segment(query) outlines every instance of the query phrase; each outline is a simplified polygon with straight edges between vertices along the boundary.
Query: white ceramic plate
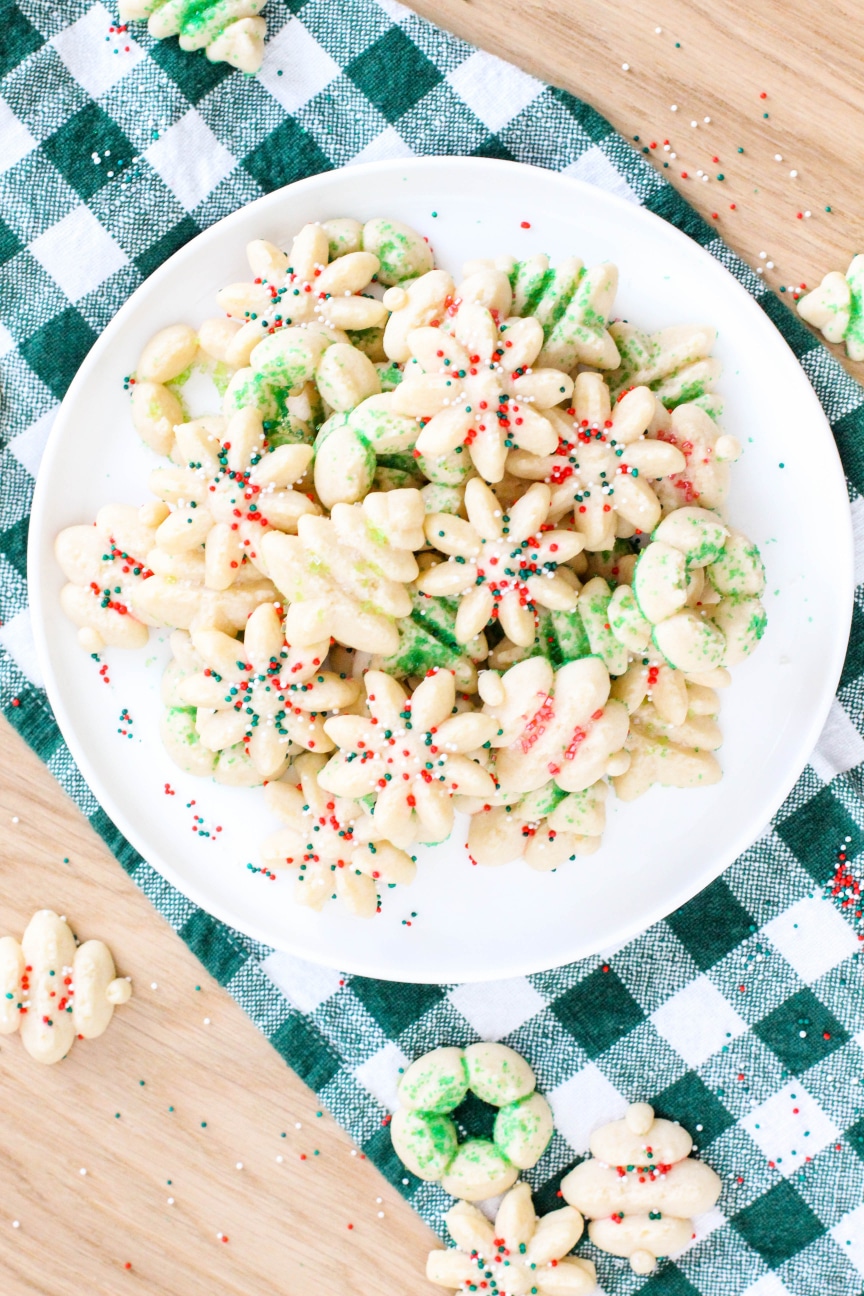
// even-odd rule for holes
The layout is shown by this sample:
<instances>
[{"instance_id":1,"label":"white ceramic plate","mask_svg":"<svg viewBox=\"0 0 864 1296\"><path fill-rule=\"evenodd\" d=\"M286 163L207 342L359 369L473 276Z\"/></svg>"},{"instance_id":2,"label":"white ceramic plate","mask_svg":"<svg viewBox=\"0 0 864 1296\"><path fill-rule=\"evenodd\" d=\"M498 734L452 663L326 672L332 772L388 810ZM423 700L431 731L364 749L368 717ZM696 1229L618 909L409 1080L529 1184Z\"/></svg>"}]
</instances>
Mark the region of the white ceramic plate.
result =
<instances>
[{"instance_id":1,"label":"white ceramic plate","mask_svg":"<svg viewBox=\"0 0 864 1296\"><path fill-rule=\"evenodd\" d=\"M495 160L432 158L358 166L307 179L252 203L194 239L149 278L115 317L86 359L62 404L39 473L30 532L30 591L37 644L49 696L64 736L88 783L117 826L152 865L197 904L256 938L309 960L376 977L433 982L503 978L555 966L620 943L687 901L753 842L793 785L820 733L835 689L848 637L853 584L850 517L841 465L823 411L791 351L756 303L716 260L662 220L616 197L566 177ZM225 283L248 277L245 242L261 236L284 246L305 222L342 214L365 219L384 213L406 221L431 238L439 263L458 275L463 260L481 255L548 253L555 259L575 252L589 264L610 258L622 272L616 313L651 329L685 321L717 326L726 426L747 448L735 470L729 517L761 547L768 573L768 630L757 655L736 670L734 684L722 699L724 781L698 793L658 789L628 806L612 802L602 851L544 876L518 862L492 871L470 866L460 825L447 845L421 851L418 881L385 894L382 914L370 922L350 918L333 902L319 915L292 903L293 876L273 882L250 872L261 839L278 825L265 810L262 791L228 789L183 775L158 743L159 681L168 652L165 635L152 634L149 652L107 654L111 684L107 688L58 607L61 574L53 559L52 542L61 526L90 520L104 501L143 502L153 457L133 433L123 383L150 334L176 319L194 325L215 312L214 292Z\"/></svg>"}]
</instances>

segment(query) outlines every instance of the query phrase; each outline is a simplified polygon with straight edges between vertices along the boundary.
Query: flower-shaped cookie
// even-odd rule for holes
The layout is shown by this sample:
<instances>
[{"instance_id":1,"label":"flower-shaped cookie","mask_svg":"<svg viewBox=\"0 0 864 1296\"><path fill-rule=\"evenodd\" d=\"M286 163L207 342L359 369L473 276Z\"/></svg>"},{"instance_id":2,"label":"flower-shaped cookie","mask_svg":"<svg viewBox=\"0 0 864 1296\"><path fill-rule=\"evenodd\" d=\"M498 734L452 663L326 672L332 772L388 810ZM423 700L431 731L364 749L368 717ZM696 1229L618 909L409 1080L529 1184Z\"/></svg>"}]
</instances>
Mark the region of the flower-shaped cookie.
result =
<instances>
[{"instance_id":1,"label":"flower-shaped cookie","mask_svg":"<svg viewBox=\"0 0 864 1296\"><path fill-rule=\"evenodd\" d=\"M607 327L618 284L618 269L610 263L604 263L587 270L577 257L565 258L557 267L551 267L548 256L539 254L520 262L508 257L470 262L463 268L466 275L485 269L495 269L507 275L513 291L512 314L519 317L532 316L538 319L544 330L544 346L540 356L540 363L568 371L580 363L603 369L615 369L619 363L618 349Z\"/></svg>"},{"instance_id":2,"label":"flower-shaped cookie","mask_svg":"<svg viewBox=\"0 0 864 1296\"><path fill-rule=\"evenodd\" d=\"M394 393L393 407L400 413L420 417L424 424L415 446L420 455L429 460L444 458L464 447L480 475L491 483L502 480L508 450L517 446L537 454L550 454L558 439L544 411L569 398L573 380L556 369L531 368L543 345L543 330L535 318L505 318L511 294L506 276L485 271L474 285L467 279L445 310L441 327L428 326L414 329L407 338L411 359L402 382Z\"/></svg>"},{"instance_id":3,"label":"flower-shaped cookie","mask_svg":"<svg viewBox=\"0 0 864 1296\"><path fill-rule=\"evenodd\" d=\"M556 450L543 456L516 451L508 456L507 469L516 477L548 483L551 489L549 520L556 521L573 509L573 523L588 551L607 551L613 549L616 537L650 532L661 519L661 505L654 486L657 480L685 469L685 456L673 445L644 437L656 418L657 400L645 385L626 393L612 412L609 390L602 375L585 371L576 378L572 406L565 412L553 411L550 415L559 437Z\"/></svg>"},{"instance_id":4,"label":"flower-shaped cookie","mask_svg":"<svg viewBox=\"0 0 864 1296\"><path fill-rule=\"evenodd\" d=\"M420 572L413 552L425 543L423 530L424 510L421 492L411 488L367 495L362 504L335 504L328 519L309 515L298 520L297 537L273 533L266 536L262 545L267 571L289 602L285 631L292 644L306 646L332 636L347 647L387 656L397 651L400 642L394 619L411 615L411 598L406 587Z\"/></svg>"},{"instance_id":5,"label":"flower-shaped cookie","mask_svg":"<svg viewBox=\"0 0 864 1296\"><path fill-rule=\"evenodd\" d=\"M600 1249L629 1259L634 1272L645 1275L653 1270L657 1259L681 1250L692 1239L692 1216L702 1214L714 1205L723 1187L717 1174L703 1163L689 1158L693 1140L679 1124L655 1117L653 1109L646 1103L631 1104L624 1118L601 1127L592 1134L588 1145L593 1158L583 1162L561 1180L563 1198L589 1219L589 1238Z\"/></svg>"},{"instance_id":6,"label":"flower-shaped cookie","mask_svg":"<svg viewBox=\"0 0 864 1296\"><path fill-rule=\"evenodd\" d=\"M11 936L0 937L0 1036L19 1031L26 1051L37 1061L50 1065L66 1057L76 1038L93 1039L103 1034L110 1022L116 1005L126 1003L132 994L129 980L117 977L111 953L101 941L91 940L79 945L65 921L50 909L39 910L30 921L20 943Z\"/></svg>"},{"instance_id":7,"label":"flower-shaped cookie","mask_svg":"<svg viewBox=\"0 0 864 1296\"><path fill-rule=\"evenodd\" d=\"M664 442L680 450L686 461L683 469L656 483L655 489L664 511L669 512L694 503L708 509L722 509L728 493L730 480L730 464L736 461L742 453L741 443L736 437L723 433L714 420L696 402L678 405L666 419L660 406L659 422L663 424L653 431L654 443Z\"/></svg>"},{"instance_id":8,"label":"flower-shaped cookie","mask_svg":"<svg viewBox=\"0 0 864 1296\"><path fill-rule=\"evenodd\" d=\"M800 316L819 330L827 341L835 344L845 340L847 355L854 361L864 360L864 254L855 254L845 276L838 271L829 272L818 287L801 298L796 305Z\"/></svg>"},{"instance_id":9,"label":"flower-shaped cookie","mask_svg":"<svg viewBox=\"0 0 864 1296\"><path fill-rule=\"evenodd\" d=\"M520 1181L505 1195L496 1213L494 1224L475 1206L463 1200L450 1209L444 1217L456 1248L430 1252L425 1275L432 1283L461 1292L483 1290L494 1296L585 1296L596 1289L596 1266L589 1260L568 1255L582 1234L585 1223L577 1210L568 1205L537 1219L529 1185Z\"/></svg>"},{"instance_id":10,"label":"flower-shaped cookie","mask_svg":"<svg viewBox=\"0 0 864 1296\"><path fill-rule=\"evenodd\" d=\"M605 824L606 783L601 781L579 792L566 794L552 784L507 803L505 794L498 793L496 800L505 804L483 805L471 816L467 844L469 855L477 864L491 866L504 864L521 856L536 871L550 871L579 855L593 854L599 847Z\"/></svg>"},{"instance_id":11,"label":"flower-shaped cookie","mask_svg":"<svg viewBox=\"0 0 864 1296\"><path fill-rule=\"evenodd\" d=\"M493 492L480 478L472 478L466 485L464 499L468 521L448 513L427 514L424 531L429 544L448 555L448 561L426 570L417 583L422 593L460 598L455 627L456 640L465 645L496 618L512 642L526 647L534 641L537 606L562 611L576 606L575 575L570 582L557 568L581 551L584 539L573 531L553 530L545 525L551 493L549 487L537 482L505 513Z\"/></svg>"},{"instance_id":12,"label":"flower-shaped cookie","mask_svg":"<svg viewBox=\"0 0 864 1296\"><path fill-rule=\"evenodd\" d=\"M329 898L339 899L351 913L366 918L377 912L379 889L412 882L417 869L412 857L383 840L358 844L353 838L353 826L362 809L356 801L335 798L320 787L317 777L327 757L305 753L295 760L288 775L267 785L265 796L269 807L287 826L264 840L261 858L269 868L294 867L298 872L295 901L319 911Z\"/></svg>"},{"instance_id":13,"label":"flower-shaped cookie","mask_svg":"<svg viewBox=\"0 0 864 1296\"><path fill-rule=\"evenodd\" d=\"M619 754L628 733L629 719L626 707L611 696L608 670L598 657L590 656L566 664L556 672L544 657L531 657L513 666L502 675L492 671L482 672L478 680L485 713L497 721L497 734L492 738L499 791L521 796L545 786L551 779L564 792L581 792L623 765Z\"/></svg>"},{"instance_id":14,"label":"flower-shaped cookie","mask_svg":"<svg viewBox=\"0 0 864 1296\"><path fill-rule=\"evenodd\" d=\"M340 749L319 773L320 786L340 797L357 798L378 794L373 811L354 830L359 840L387 840L406 850L416 841L436 843L447 839L453 827L453 795L486 796L494 792L492 776L465 753L474 751L494 735L496 727L492 720L478 712L455 713L455 682L450 670L435 670L408 696L396 680L380 671L369 670L364 678L369 716L351 715L331 716L323 728Z\"/></svg>"},{"instance_id":15,"label":"flower-shaped cookie","mask_svg":"<svg viewBox=\"0 0 864 1296\"><path fill-rule=\"evenodd\" d=\"M188 51L204 49L210 62L225 62L248 74L255 74L260 68L263 60L266 20L257 16L267 0L201 0L192 6L187 0L119 0L119 14L122 22L148 19L149 34L159 40L178 34L181 49Z\"/></svg>"},{"instance_id":16,"label":"flower-shaped cookie","mask_svg":"<svg viewBox=\"0 0 864 1296\"><path fill-rule=\"evenodd\" d=\"M394 1149L405 1166L424 1181L440 1181L444 1190L469 1202L493 1197L513 1186L521 1169L533 1168L544 1152L554 1130L551 1110L545 1099L535 1092L537 1079L527 1061L509 1047L494 1043L476 1043L464 1049L453 1047L438 1048L416 1060L405 1072L397 1087L400 1105L392 1117L390 1129ZM482 1101L498 1108L492 1139L472 1138L459 1145L456 1126L451 1115L471 1090Z\"/></svg>"},{"instance_id":17,"label":"flower-shaped cookie","mask_svg":"<svg viewBox=\"0 0 864 1296\"><path fill-rule=\"evenodd\" d=\"M653 391L662 405L668 409L686 402L697 401L713 414L719 414L723 408L713 389L723 366L710 355L716 338L716 330L709 326L677 325L648 335L625 321L617 321L609 327L621 357L620 367L608 378L615 398L631 387L646 385Z\"/></svg>"},{"instance_id":18,"label":"flower-shaped cookie","mask_svg":"<svg viewBox=\"0 0 864 1296\"><path fill-rule=\"evenodd\" d=\"M633 573L633 592L638 611L650 627L653 644L669 665L690 675L736 664L752 653L765 631L767 617L758 596L764 590L764 571L757 547L739 533L732 534L716 513L704 508L686 506L668 514L654 533L652 541L640 554Z\"/></svg>"},{"instance_id":19,"label":"flower-shaped cookie","mask_svg":"<svg viewBox=\"0 0 864 1296\"><path fill-rule=\"evenodd\" d=\"M327 640L298 650L286 642L281 618L272 602L262 605L248 618L243 643L219 630L205 627L192 632L191 643L202 663L201 669L191 674L176 666L168 682L168 705L196 707L195 727L203 747L215 754L242 744L261 780L277 779L284 771L291 744L321 754L334 749L324 730L322 713L352 705L360 694L359 684L323 668L329 645Z\"/></svg>"}]
</instances>

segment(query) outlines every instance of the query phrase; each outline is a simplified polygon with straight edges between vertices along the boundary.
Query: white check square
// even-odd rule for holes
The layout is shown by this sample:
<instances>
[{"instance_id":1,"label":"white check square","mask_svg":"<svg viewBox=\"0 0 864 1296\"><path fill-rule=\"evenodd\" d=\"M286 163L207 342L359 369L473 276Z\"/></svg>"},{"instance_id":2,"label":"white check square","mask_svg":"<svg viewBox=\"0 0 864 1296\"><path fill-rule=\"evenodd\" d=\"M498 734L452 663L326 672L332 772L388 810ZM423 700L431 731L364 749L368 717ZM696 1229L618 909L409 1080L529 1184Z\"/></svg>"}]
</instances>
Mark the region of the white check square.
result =
<instances>
[{"instance_id":1,"label":"white check square","mask_svg":"<svg viewBox=\"0 0 864 1296\"><path fill-rule=\"evenodd\" d=\"M676 1051L690 1068L697 1068L732 1039L736 1038L746 1031L746 1024L731 1005L705 975L698 977L663 1003L652 1015L651 1020L656 1030Z\"/></svg>"},{"instance_id":2,"label":"white check square","mask_svg":"<svg viewBox=\"0 0 864 1296\"><path fill-rule=\"evenodd\" d=\"M35 478L57 411L55 407L22 432L10 440L8 448L21 465ZM2 346L0 346L0 354L2 354Z\"/></svg>"},{"instance_id":3,"label":"white check square","mask_svg":"<svg viewBox=\"0 0 864 1296\"><path fill-rule=\"evenodd\" d=\"M116 32L116 19L98 2L87 10L79 20L64 28L53 37L51 43L74 78L95 101L120 80L146 56L128 31Z\"/></svg>"},{"instance_id":4,"label":"white check square","mask_svg":"<svg viewBox=\"0 0 864 1296\"><path fill-rule=\"evenodd\" d=\"M843 1217L830 1231L834 1240L842 1249L849 1262L864 1276L864 1205L861 1205Z\"/></svg>"},{"instance_id":5,"label":"white check square","mask_svg":"<svg viewBox=\"0 0 864 1296\"><path fill-rule=\"evenodd\" d=\"M450 993L449 997L453 1005L468 1021L482 1039L492 1041L499 1040L513 1032L545 1007L545 1000L524 977L520 977L493 983L470 983L459 986Z\"/></svg>"},{"instance_id":6,"label":"white check square","mask_svg":"<svg viewBox=\"0 0 864 1296\"><path fill-rule=\"evenodd\" d=\"M38 662L29 608L14 616L0 628L0 644L5 648L29 682L38 687L43 687L44 683Z\"/></svg>"},{"instance_id":7,"label":"white check square","mask_svg":"<svg viewBox=\"0 0 864 1296\"><path fill-rule=\"evenodd\" d=\"M15 115L6 101L0 97L0 172L7 170L13 166L37 146L37 141L30 133L27 128Z\"/></svg>"},{"instance_id":8,"label":"white check square","mask_svg":"<svg viewBox=\"0 0 864 1296\"><path fill-rule=\"evenodd\" d=\"M86 206L80 205L71 210L64 218L44 231L29 247L31 253L72 302L77 301L100 286L112 274L129 263L126 254Z\"/></svg>"},{"instance_id":9,"label":"white check square","mask_svg":"<svg viewBox=\"0 0 864 1296\"><path fill-rule=\"evenodd\" d=\"M758 1280L746 1289L741 1296L790 1296L789 1290L775 1273L765 1273Z\"/></svg>"},{"instance_id":10,"label":"white check square","mask_svg":"<svg viewBox=\"0 0 864 1296\"><path fill-rule=\"evenodd\" d=\"M794 1080L744 1116L740 1123L768 1160L784 1177L792 1174L838 1137L840 1131L798 1079Z\"/></svg>"},{"instance_id":11,"label":"white check square","mask_svg":"<svg viewBox=\"0 0 864 1296\"><path fill-rule=\"evenodd\" d=\"M498 132L534 100L544 89L543 83L492 55L478 50L447 75L447 79L454 91L467 105L475 115L492 132Z\"/></svg>"},{"instance_id":12,"label":"white check square","mask_svg":"<svg viewBox=\"0 0 864 1296\"><path fill-rule=\"evenodd\" d=\"M590 1134L602 1124L624 1117L628 1104L627 1099L615 1088L594 1063L589 1063L576 1074L546 1095L552 1108L557 1130L577 1154L587 1153Z\"/></svg>"},{"instance_id":13,"label":"white check square","mask_svg":"<svg viewBox=\"0 0 864 1296\"><path fill-rule=\"evenodd\" d=\"M219 141L196 110L192 108L170 127L143 154L185 209L192 212L236 166L236 159Z\"/></svg>"},{"instance_id":14,"label":"white check square","mask_svg":"<svg viewBox=\"0 0 864 1296\"><path fill-rule=\"evenodd\" d=\"M638 196L599 146L592 146L562 170L561 174L569 176L614 194L638 206L640 201Z\"/></svg>"},{"instance_id":15,"label":"white check square","mask_svg":"<svg viewBox=\"0 0 864 1296\"><path fill-rule=\"evenodd\" d=\"M341 74L339 65L297 18L291 18L265 46L265 60L258 77L262 85L287 112L293 114Z\"/></svg>"},{"instance_id":16,"label":"white check square","mask_svg":"<svg viewBox=\"0 0 864 1296\"><path fill-rule=\"evenodd\" d=\"M400 1077L400 1068L406 1069L410 1062L395 1043L391 1041L361 1064L354 1072L355 1078L384 1108L391 1112L398 1105L397 1088Z\"/></svg>"},{"instance_id":17,"label":"white check square","mask_svg":"<svg viewBox=\"0 0 864 1296\"><path fill-rule=\"evenodd\" d=\"M389 126L372 138L364 148L348 161L348 165L369 162L413 157L414 153L410 146L404 141L394 127Z\"/></svg>"},{"instance_id":18,"label":"white check square","mask_svg":"<svg viewBox=\"0 0 864 1296\"><path fill-rule=\"evenodd\" d=\"M844 919L831 902L818 897L805 897L795 903L764 926L763 932L805 983L812 983L861 947L850 924Z\"/></svg>"},{"instance_id":19,"label":"white check square","mask_svg":"<svg viewBox=\"0 0 864 1296\"><path fill-rule=\"evenodd\" d=\"M261 969L300 1012L311 1013L333 995L339 988L341 979L338 971L314 964L280 951L274 951L261 964Z\"/></svg>"}]
</instances>

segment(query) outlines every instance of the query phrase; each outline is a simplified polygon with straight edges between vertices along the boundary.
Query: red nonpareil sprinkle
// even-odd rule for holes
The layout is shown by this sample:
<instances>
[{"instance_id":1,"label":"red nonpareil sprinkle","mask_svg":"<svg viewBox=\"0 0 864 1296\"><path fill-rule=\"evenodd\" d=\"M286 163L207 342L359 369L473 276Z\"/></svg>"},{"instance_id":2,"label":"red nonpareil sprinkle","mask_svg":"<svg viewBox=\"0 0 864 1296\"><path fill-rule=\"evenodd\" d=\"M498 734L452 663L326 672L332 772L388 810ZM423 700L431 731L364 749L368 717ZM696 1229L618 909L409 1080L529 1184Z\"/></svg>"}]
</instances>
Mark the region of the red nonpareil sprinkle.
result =
<instances>
[{"instance_id":1,"label":"red nonpareil sprinkle","mask_svg":"<svg viewBox=\"0 0 864 1296\"><path fill-rule=\"evenodd\" d=\"M531 224L527 221L521 221L521 228L526 229L531 229Z\"/></svg>"},{"instance_id":2,"label":"red nonpareil sprinkle","mask_svg":"<svg viewBox=\"0 0 864 1296\"><path fill-rule=\"evenodd\" d=\"M132 1263L127 1261L124 1265L124 1270L128 1270L127 1271L132 1269Z\"/></svg>"},{"instance_id":3,"label":"red nonpareil sprinkle","mask_svg":"<svg viewBox=\"0 0 864 1296\"><path fill-rule=\"evenodd\" d=\"M764 92L761 92L759 97L763 100L767 98L767 92L762 91Z\"/></svg>"},{"instance_id":4,"label":"red nonpareil sprinkle","mask_svg":"<svg viewBox=\"0 0 864 1296\"><path fill-rule=\"evenodd\" d=\"M683 179L689 178L687 172L682 170L681 174L681 178L685 178Z\"/></svg>"},{"instance_id":5,"label":"red nonpareil sprinkle","mask_svg":"<svg viewBox=\"0 0 864 1296\"><path fill-rule=\"evenodd\" d=\"M16 697L12 699L12 706L16 708L20 706L20 699Z\"/></svg>"},{"instance_id":6,"label":"red nonpareil sprinkle","mask_svg":"<svg viewBox=\"0 0 864 1296\"><path fill-rule=\"evenodd\" d=\"M737 208L735 203L730 203L730 210L736 210Z\"/></svg>"}]
</instances>

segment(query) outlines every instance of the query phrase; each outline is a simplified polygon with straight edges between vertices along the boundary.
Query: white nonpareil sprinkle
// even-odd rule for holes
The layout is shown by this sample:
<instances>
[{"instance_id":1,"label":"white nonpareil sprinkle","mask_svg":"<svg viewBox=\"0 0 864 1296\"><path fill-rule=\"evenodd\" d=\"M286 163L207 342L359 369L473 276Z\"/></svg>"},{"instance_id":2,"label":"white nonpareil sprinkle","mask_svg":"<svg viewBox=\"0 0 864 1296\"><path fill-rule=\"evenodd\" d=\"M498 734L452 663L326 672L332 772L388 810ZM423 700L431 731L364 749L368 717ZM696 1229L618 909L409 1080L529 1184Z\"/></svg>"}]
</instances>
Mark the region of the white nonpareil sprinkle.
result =
<instances>
[{"instance_id":1,"label":"white nonpareil sprinkle","mask_svg":"<svg viewBox=\"0 0 864 1296\"><path fill-rule=\"evenodd\" d=\"M655 34L661 34L662 32L662 28L658 26L658 27L655 28Z\"/></svg>"},{"instance_id":2,"label":"white nonpareil sprinkle","mask_svg":"<svg viewBox=\"0 0 864 1296\"><path fill-rule=\"evenodd\" d=\"M698 127L698 123L696 120L692 120L690 124L692 128L696 128Z\"/></svg>"},{"instance_id":3,"label":"white nonpareil sprinkle","mask_svg":"<svg viewBox=\"0 0 864 1296\"><path fill-rule=\"evenodd\" d=\"M88 1172L87 1172L86 1168L81 1168L78 1173L82 1176L86 1176Z\"/></svg>"},{"instance_id":4,"label":"white nonpareil sprinkle","mask_svg":"<svg viewBox=\"0 0 864 1296\"><path fill-rule=\"evenodd\" d=\"M301 1129L302 1128L302 1124L300 1122L296 1122L295 1124L295 1128L297 1129Z\"/></svg>"},{"instance_id":5,"label":"white nonpareil sprinkle","mask_svg":"<svg viewBox=\"0 0 864 1296\"><path fill-rule=\"evenodd\" d=\"M167 1203L170 1207L170 1205L174 1205L175 1200L172 1196L167 1199Z\"/></svg>"},{"instance_id":6,"label":"white nonpareil sprinkle","mask_svg":"<svg viewBox=\"0 0 864 1296\"><path fill-rule=\"evenodd\" d=\"M386 1214L382 1211L378 1211L376 1216L380 1219L384 1219Z\"/></svg>"},{"instance_id":7,"label":"white nonpareil sprinkle","mask_svg":"<svg viewBox=\"0 0 864 1296\"><path fill-rule=\"evenodd\" d=\"M798 174L797 170L794 169L789 171L790 178L797 178Z\"/></svg>"},{"instance_id":8,"label":"white nonpareil sprinkle","mask_svg":"<svg viewBox=\"0 0 864 1296\"><path fill-rule=\"evenodd\" d=\"M623 71L629 71L631 66L627 63L623 63L621 66Z\"/></svg>"},{"instance_id":9,"label":"white nonpareil sprinkle","mask_svg":"<svg viewBox=\"0 0 864 1296\"><path fill-rule=\"evenodd\" d=\"M243 1167L243 1163L238 1161L236 1164L236 1168L238 1171L243 1170L244 1166Z\"/></svg>"},{"instance_id":10,"label":"white nonpareil sprinkle","mask_svg":"<svg viewBox=\"0 0 864 1296\"><path fill-rule=\"evenodd\" d=\"M383 1198L380 1197L376 1197L375 1202L376 1200L376 1204L380 1204L383 1202Z\"/></svg>"},{"instance_id":11,"label":"white nonpareil sprinkle","mask_svg":"<svg viewBox=\"0 0 864 1296\"><path fill-rule=\"evenodd\" d=\"M711 120L710 116L705 116L703 120L705 124L710 124Z\"/></svg>"},{"instance_id":12,"label":"white nonpareil sprinkle","mask_svg":"<svg viewBox=\"0 0 864 1296\"><path fill-rule=\"evenodd\" d=\"M156 982L152 982L150 988L154 991L158 989L158 985Z\"/></svg>"},{"instance_id":13,"label":"white nonpareil sprinkle","mask_svg":"<svg viewBox=\"0 0 864 1296\"><path fill-rule=\"evenodd\" d=\"M773 261L769 260L766 263L766 268L771 269L773 269L775 264Z\"/></svg>"},{"instance_id":14,"label":"white nonpareil sprinkle","mask_svg":"<svg viewBox=\"0 0 864 1296\"><path fill-rule=\"evenodd\" d=\"M810 218L811 216L811 212L807 209L804 213L804 217L806 218Z\"/></svg>"},{"instance_id":15,"label":"white nonpareil sprinkle","mask_svg":"<svg viewBox=\"0 0 864 1296\"><path fill-rule=\"evenodd\" d=\"M11 820L12 824L18 824L19 822L19 817L17 816L13 816Z\"/></svg>"},{"instance_id":16,"label":"white nonpareil sprinkle","mask_svg":"<svg viewBox=\"0 0 864 1296\"><path fill-rule=\"evenodd\" d=\"M764 251L760 251L759 256L760 259L764 259L767 257L767 253Z\"/></svg>"},{"instance_id":17,"label":"white nonpareil sprinkle","mask_svg":"<svg viewBox=\"0 0 864 1296\"><path fill-rule=\"evenodd\" d=\"M675 112L679 111L678 110L678 106L674 104L670 106L670 111Z\"/></svg>"},{"instance_id":18,"label":"white nonpareil sprinkle","mask_svg":"<svg viewBox=\"0 0 864 1296\"><path fill-rule=\"evenodd\" d=\"M774 155L774 160L778 162L782 162L783 160L782 156L779 153Z\"/></svg>"},{"instance_id":19,"label":"white nonpareil sprinkle","mask_svg":"<svg viewBox=\"0 0 864 1296\"><path fill-rule=\"evenodd\" d=\"M211 1024L211 1020L208 1016L203 1019L203 1024L205 1025L209 1025Z\"/></svg>"},{"instance_id":20,"label":"white nonpareil sprinkle","mask_svg":"<svg viewBox=\"0 0 864 1296\"><path fill-rule=\"evenodd\" d=\"M276 1162L280 1164L283 1163L284 1159L282 1155L277 1155L276 1158Z\"/></svg>"},{"instance_id":21,"label":"white nonpareil sprinkle","mask_svg":"<svg viewBox=\"0 0 864 1296\"><path fill-rule=\"evenodd\" d=\"M17 1229L21 1226L18 1220L13 1220L12 1225L13 1229Z\"/></svg>"},{"instance_id":22,"label":"white nonpareil sprinkle","mask_svg":"<svg viewBox=\"0 0 864 1296\"><path fill-rule=\"evenodd\" d=\"M757 267L756 270L756 274L759 275L763 275L764 272L762 267Z\"/></svg>"}]
</instances>

